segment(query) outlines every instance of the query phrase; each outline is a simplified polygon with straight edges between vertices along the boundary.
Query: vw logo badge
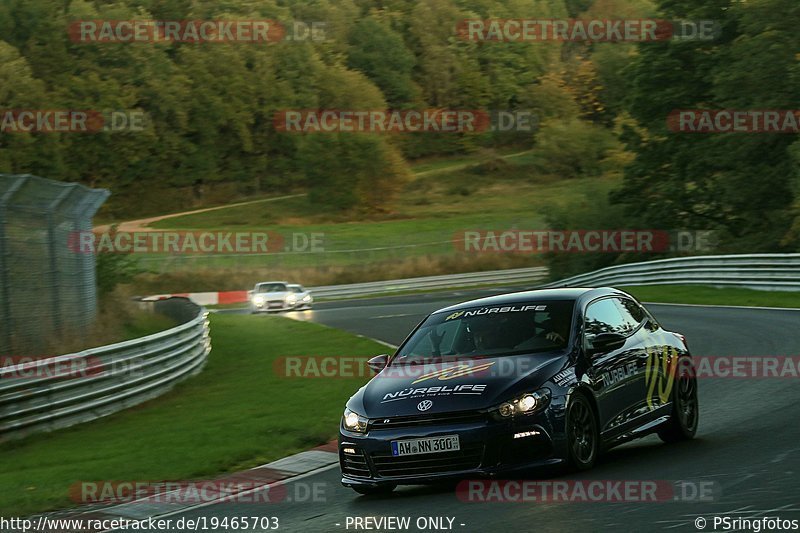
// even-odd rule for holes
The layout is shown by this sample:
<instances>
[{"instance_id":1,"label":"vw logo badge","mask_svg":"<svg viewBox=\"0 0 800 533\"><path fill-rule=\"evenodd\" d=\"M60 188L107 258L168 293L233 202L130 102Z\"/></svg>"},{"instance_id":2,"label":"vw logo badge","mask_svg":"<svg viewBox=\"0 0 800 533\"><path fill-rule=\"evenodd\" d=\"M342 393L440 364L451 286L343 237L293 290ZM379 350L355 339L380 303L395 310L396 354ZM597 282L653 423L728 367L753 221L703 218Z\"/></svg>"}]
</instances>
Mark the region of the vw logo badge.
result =
<instances>
[{"instance_id":1,"label":"vw logo badge","mask_svg":"<svg viewBox=\"0 0 800 533\"><path fill-rule=\"evenodd\" d=\"M418 410L421 411L425 411L429 410L432 406L433 405L432 401L428 400L424 400L417 405Z\"/></svg>"}]
</instances>

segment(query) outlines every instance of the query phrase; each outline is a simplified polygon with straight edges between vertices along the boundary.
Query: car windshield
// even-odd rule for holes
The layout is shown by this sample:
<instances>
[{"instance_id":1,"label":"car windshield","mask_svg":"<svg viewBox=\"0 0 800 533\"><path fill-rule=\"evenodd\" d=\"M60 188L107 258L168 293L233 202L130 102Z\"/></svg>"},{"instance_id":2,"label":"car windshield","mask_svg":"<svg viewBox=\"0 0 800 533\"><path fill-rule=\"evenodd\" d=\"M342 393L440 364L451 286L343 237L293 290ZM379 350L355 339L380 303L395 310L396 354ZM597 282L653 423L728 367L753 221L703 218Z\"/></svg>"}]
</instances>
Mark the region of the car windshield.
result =
<instances>
[{"instance_id":1,"label":"car windshield","mask_svg":"<svg viewBox=\"0 0 800 533\"><path fill-rule=\"evenodd\" d=\"M277 283L271 283L267 284L262 284L257 287L257 292L261 293L280 292L284 292L288 289L285 284Z\"/></svg>"},{"instance_id":2,"label":"car windshield","mask_svg":"<svg viewBox=\"0 0 800 533\"><path fill-rule=\"evenodd\" d=\"M433 314L421 325L393 359L392 363L418 363L428 359L453 358L467 358L483 356L497 357L560 350L566 347L570 335L574 301L538 301L467 309Z\"/></svg>"},{"instance_id":3,"label":"car windshield","mask_svg":"<svg viewBox=\"0 0 800 533\"><path fill-rule=\"evenodd\" d=\"M295 293L299 293L303 292L303 287L299 285L289 285L288 287L290 291L294 292Z\"/></svg>"}]
</instances>

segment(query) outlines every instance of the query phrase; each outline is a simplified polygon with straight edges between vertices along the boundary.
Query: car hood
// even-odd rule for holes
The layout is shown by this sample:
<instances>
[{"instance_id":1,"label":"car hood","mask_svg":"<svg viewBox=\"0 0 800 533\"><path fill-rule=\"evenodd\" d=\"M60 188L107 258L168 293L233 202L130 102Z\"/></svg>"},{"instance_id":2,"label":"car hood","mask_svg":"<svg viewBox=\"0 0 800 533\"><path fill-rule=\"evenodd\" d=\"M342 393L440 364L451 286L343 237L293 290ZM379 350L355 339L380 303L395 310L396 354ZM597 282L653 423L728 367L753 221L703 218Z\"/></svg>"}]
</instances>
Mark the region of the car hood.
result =
<instances>
[{"instance_id":1,"label":"car hood","mask_svg":"<svg viewBox=\"0 0 800 533\"><path fill-rule=\"evenodd\" d=\"M479 358L449 362L413 365L394 365L387 367L356 393L347 404L349 408L369 418L405 416L475 410L492 407L526 392L531 392L539 388L550 378L563 368L567 358L563 353L551 354L520 355L492 358Z\"/></svg>"},{"instance_id":2,"label":"car hood","mask_svg":"<svg viewBox=\"0 0 800 533\"><path fill-rule=\"evenodd\" d=\"M281 291L279 292L265 292L255 293L254 296L260 296L267 300L284 299L288 293L287 291Z\"/></svg>"}]
</instances>

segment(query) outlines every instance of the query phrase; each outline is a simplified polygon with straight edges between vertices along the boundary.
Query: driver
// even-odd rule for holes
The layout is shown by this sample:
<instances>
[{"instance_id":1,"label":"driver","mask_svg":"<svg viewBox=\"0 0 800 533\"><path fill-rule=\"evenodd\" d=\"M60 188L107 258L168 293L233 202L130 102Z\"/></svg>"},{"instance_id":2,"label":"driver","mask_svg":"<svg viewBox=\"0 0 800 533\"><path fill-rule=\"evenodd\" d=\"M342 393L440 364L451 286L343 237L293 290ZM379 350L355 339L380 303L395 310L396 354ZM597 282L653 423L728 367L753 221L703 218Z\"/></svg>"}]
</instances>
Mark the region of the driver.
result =
<instances>
[{"instance_id":1,"label":"driver","mask_svg":"<svg viewBox=\"0 0 800 533\"><path fill-rule=\"evenodd\" d=\"M494 349L498 347L499 340L498 329L494 327L490 320L484 319L478 319L469 323L469 329L472 335L474 347L474 351Z\"/></svg>"},{"instance_id":2,"label":"driver","mask_svg":"<svg viewBox=\"0 0 800 533\"><path fill-rule=\"evenodd\" d=\"M550 317L546 320L542 322L539 326L543 331L543 335L547 340L560 345L566 344L566 341L569 336L570 320L570 316L566 314L551 311Z\"/></svg>"}]
</instances>

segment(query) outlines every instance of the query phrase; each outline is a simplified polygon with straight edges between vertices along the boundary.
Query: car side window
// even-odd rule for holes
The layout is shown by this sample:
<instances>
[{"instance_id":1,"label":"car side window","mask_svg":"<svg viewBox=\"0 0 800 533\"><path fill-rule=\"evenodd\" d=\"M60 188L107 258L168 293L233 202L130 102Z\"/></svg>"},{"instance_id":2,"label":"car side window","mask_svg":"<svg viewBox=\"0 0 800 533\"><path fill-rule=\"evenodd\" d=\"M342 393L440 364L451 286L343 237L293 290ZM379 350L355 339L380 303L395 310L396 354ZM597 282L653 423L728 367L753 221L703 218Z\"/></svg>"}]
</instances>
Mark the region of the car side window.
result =
<instances>
[{"instance_id":1,"label":"car side window","mask_svg":"<svg viewBox=\"0 0 800 533\"><path fill-rule=\"evenodd\" d=\"M631 331L632 327L630 323L623 317L620 307L613 298L606 298L590 304L587 309L584 320L584 330L586 339L589 340L597 335L604 333L618 333L626 335Z\"/></svg>"},{"instance_id":2,"label":"car side window","mask_svg":"<svg viewBox=\"0 0 800 533\"><path fill-rule=\"evenodd\" d=\"M631 330L636 329L646 317L644 310L635 302L627 298L613 298L619 305L622 316L625 321L629 326Z\"/></svg>"}]
</instances>

